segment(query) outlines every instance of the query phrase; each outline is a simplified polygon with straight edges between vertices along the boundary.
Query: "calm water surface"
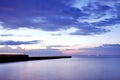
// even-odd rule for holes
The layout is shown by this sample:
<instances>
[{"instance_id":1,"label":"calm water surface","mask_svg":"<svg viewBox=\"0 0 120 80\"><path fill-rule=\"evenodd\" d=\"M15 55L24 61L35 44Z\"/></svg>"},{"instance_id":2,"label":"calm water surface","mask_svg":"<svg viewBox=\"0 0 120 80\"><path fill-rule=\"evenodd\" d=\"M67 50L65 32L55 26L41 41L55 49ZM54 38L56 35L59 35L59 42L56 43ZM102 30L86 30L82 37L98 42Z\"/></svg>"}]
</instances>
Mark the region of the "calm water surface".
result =
<instances>
[{"instance_id":1,"label":"calm water surface","mask_svg":"<svg viewBox=\"0 0 120 80\"><path fill-rule=\"evenodd\" d=\"M70 58L66 59L62 59L44 60L32 61L20 62L8 63L4 63L0 64L0 80L120 80L120 58Z\"/></svg>"}]
</instances>

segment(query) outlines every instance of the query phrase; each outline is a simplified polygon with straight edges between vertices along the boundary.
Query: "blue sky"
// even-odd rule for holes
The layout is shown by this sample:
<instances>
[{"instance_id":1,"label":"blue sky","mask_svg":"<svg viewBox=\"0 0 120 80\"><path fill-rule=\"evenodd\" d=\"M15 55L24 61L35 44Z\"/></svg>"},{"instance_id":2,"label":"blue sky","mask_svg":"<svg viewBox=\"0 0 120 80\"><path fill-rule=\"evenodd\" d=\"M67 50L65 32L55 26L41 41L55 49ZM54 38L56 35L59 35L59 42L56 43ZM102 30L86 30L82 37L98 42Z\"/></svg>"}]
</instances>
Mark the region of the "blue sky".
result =
<instances>
[{"instance_id":1,"label":"blue sky","mask_svg":"<svg viewBox=\"0 0 120 80\"><path fill-rule=\"evenodd\" d=\"M26 48L26 52L29 54L33 55L48 55L77 54L75 55L84 54L112 54L119 55L120 51L120 36L119 38L120 30L120 1L118 0L0 0L0 53L17 53L21 52L24 47Z\"/></svg>"}]
</instances>

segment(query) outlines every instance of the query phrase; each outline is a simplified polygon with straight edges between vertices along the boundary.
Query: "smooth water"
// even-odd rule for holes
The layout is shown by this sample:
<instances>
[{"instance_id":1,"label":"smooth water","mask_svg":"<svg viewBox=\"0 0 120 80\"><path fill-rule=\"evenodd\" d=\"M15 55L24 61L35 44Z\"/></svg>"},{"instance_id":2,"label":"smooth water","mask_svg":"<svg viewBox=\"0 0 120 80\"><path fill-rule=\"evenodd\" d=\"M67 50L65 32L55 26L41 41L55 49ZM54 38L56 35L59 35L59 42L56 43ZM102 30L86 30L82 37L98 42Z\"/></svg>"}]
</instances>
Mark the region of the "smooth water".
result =
<instances>
[{"instance_id":1,"label":"smooth water","mask_svg":"<svg viewBox=\"0 0 120 80\"><path fill-rule=\"evenodd\" d=\"M60 59L46 60L30 61L20 62L8 63L4 63L0 64L0 80L120 80L120 58L69 58L67 59Z\"/></svg>"}]
</instances>

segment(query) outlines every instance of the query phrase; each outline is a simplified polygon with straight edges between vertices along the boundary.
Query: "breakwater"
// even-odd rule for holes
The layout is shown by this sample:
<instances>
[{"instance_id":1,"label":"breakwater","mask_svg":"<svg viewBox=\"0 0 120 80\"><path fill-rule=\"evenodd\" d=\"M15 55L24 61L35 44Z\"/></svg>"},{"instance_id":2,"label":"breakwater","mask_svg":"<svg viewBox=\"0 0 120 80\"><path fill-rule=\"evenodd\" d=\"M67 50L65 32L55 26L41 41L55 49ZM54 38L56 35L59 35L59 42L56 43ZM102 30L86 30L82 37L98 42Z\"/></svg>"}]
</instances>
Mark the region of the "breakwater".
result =
<instances>
[{"instance_id":1,"label":"breakwater","mask_svg":"<svg viewBox=\"0 0 120 80\"><path fill-rule=\"evenodd\" d=\"M47 56L33 57L29 57L28 55L16 54L12 55L14 54L10 55L12 54L8 55L10 54L4 55L6 54L2 54L1 56L0 54L0 63L9 62L13 62L22 61L35 60L41 60L50 59L54 59L67 58L71 58L73 56Z\"/></svg>"}]
</instances>

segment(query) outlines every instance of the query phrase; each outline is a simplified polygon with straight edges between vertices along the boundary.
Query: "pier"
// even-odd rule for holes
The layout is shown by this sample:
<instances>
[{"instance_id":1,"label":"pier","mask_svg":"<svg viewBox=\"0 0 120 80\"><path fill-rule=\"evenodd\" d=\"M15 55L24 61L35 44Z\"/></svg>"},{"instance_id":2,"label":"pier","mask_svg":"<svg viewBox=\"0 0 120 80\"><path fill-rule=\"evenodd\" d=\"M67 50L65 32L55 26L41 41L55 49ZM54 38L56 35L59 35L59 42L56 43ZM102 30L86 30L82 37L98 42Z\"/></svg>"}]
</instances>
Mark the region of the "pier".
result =
<instances>
[{"instance_id":1,"label":"pier","mask_svg":"<svg viewBox=\"0 0 120 80\"><path fill-rule=\"evenodd\" d=\"M33 57L29 57L29 56L25 54L26 55L20 54L0 54L0 63L8 62L12 62L23 61L36 60L40 60L53 59L67 58L72 58L72 56L47 56Z\"/></svg>"}]
</instances>

